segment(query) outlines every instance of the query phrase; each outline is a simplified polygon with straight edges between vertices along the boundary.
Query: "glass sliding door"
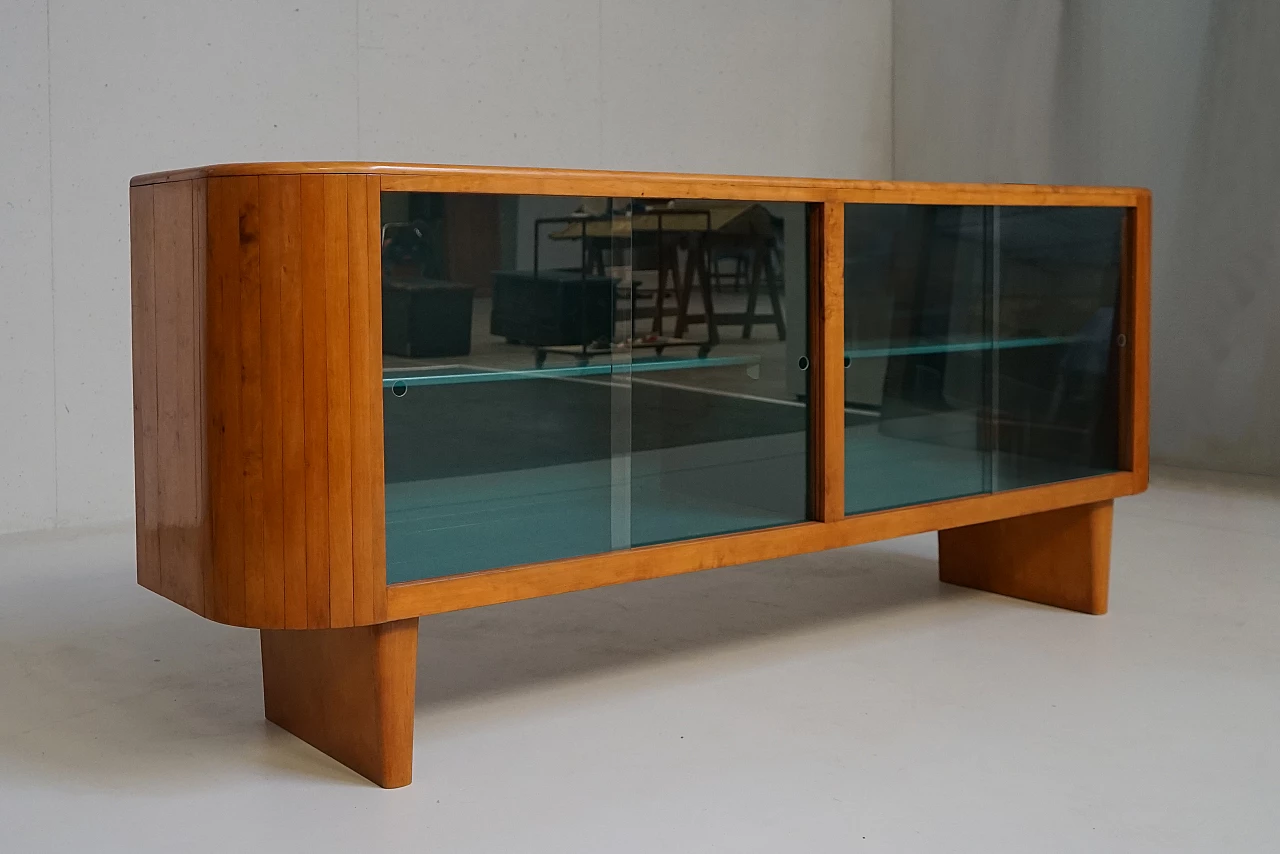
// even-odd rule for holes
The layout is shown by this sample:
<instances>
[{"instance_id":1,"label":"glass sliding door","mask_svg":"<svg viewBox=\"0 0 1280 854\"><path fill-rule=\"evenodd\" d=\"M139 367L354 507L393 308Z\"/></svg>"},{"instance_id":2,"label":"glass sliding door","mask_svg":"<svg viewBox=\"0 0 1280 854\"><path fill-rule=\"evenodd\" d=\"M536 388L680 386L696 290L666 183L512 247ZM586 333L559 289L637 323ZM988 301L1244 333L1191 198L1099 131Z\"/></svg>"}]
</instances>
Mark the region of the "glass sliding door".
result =
<instances>
[{"instance_id":1,"label":"glass sliding door","mask_svg":"<svg viewBox=\"0 0 1280 854\"><path fill-rule=\"evenodd\" d=\"M799 522L808 517L807 206L725 201L384 192L382 202L383 373L388 582L395 583Z\"/></svg>"},{"instance_id":2,"label":"glass sliding door","mask_svg":"<svg viewBox=\"0 0 1280 854\"><path fill-rule=\"evenodd\" d=\"M632 317L630 512L632 543L643 545L793 523L807 519L808 466L807 211L805 204L707 200L643 200L632 213L634 303Z\"/></svg>"},{"instance_id":3,"label":"glass sliding door","mask_svg":"<svg viewBox=\"0 0 1280 854\"><path fill-rule=\"evenodd\" d=\"M382 202L383 373L388 583L603 552L629 543L618 541L619 490L614 425L628 417L628 402L613 379L630 357L615 347L626 304L618 298L630 240L621 213L627 200L571 197L384 192Z\"/></svg>"},{"instance_id":4,"label":"glass sliding door","mask_svg":"<svg viewBox=\"0 0 1280 854\"><path fill-rule=\"evenodd\" d=\"M850 204L846 206L845 293L846 513L859 513L981 493L990 490L990 448L986 429L990 404L992 252L990 210L982 207Z\"/></svg>"},{"instance_id":5,"label":"glass sliding door","mask_svg":"<svg viewBox=\"0 0 1280 854\"><path fill-rule=\"evenodd\" d=\"M1119 464L1119 367L1118 304L1121 281L1121 243L1124 208L846 205L845 262L846 512L851 514L1066 480L1115 471Z\"/></svg>"},{"instance_id":6,"label":"glass sliding door","mask_svg":"<svg viewBox=\"0 0 1280 854\"><path fill-rule=\"evenodd\" d=\"M1003 490L1111 472L1119 468L1119 408L1120 348L1118 307L1121 284L1121 248L1125 208L1002 207L995 210L996 269L993 431L996 453L993 463L994 489Z\"/></svg>"}]
</instances>

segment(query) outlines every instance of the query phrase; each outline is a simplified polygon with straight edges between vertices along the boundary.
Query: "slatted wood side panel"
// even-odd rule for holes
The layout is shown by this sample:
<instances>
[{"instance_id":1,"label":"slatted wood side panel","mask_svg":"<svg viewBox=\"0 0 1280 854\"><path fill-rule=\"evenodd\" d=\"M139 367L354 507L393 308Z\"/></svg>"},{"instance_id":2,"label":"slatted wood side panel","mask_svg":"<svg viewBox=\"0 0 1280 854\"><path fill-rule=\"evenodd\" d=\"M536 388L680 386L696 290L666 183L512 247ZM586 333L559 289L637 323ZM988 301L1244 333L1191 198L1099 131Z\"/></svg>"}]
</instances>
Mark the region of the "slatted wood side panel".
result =
<instances>
[{"instance_id":1,"label":"slatted wood side panel","mask_svg":"<svg viewBox=\"0 0 1280 854\"><path fill-rule=\"evenodd\" d=\"M203 611L209 526L202 429L204 406L202 367L204 265L200 257L205 181L198 179L134 189L130 193L136 496L139 583L193 610Z\"/></svg>"},{"instance_id":2,"label":"slatted wood side panel","mask_svg":"<svg viewBox=\"0 0 1280 854\"><path fill-rule=\"evenodd\" d=\"M383 560L380 297L376 288L377 224L370 219L371 177L340 175L209 178L208 279L210 405L207 420L213 503L213 564L207 580L210 605L205 615L223 622L262 628L331 628L373 623L386 614Z\"/></svg>"}]
</instances>

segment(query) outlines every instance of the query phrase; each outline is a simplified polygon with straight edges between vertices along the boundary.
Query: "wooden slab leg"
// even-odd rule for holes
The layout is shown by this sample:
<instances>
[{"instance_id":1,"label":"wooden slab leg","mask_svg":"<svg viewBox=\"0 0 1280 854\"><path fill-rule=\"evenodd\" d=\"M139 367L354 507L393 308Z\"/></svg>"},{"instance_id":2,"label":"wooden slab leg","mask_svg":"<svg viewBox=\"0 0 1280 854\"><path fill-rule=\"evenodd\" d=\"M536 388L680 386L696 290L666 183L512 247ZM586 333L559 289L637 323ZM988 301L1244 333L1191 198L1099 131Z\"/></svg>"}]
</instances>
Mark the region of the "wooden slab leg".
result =
<instances>
[{"instance_id":1,"label":"wooden slab leg","mask_svg":"<svg viewBox=\"0 0 1280 854\"><path fill-rule=\"evenodd\" d=\"M266 718L384 788L402 787L411 783L414 704L418 620L414 618L372 626L317 630L262 630L261 640Z\"/></svg>"},{"instance_id":2,"label":"wooden slab leg","mask_svg":"<svg viewBox=\"0 0 1280 854\"><path fill-rule=\"evenodd\" d=\"M1093 614L1107 613L1112 522L1112 501L1107 501L940 531L939 536L940 578L943 582L992 592L1057 607Z\"/></svg>"}]
</instances>

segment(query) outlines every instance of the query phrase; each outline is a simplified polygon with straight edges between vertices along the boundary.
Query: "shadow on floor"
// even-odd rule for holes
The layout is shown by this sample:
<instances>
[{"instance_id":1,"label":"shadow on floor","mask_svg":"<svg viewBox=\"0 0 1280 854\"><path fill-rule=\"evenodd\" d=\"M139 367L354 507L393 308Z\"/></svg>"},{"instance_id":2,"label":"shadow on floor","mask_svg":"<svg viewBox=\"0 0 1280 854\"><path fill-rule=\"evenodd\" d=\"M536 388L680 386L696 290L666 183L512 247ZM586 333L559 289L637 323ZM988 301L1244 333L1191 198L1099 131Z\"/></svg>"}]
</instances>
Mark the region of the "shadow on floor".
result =
<instances>
[{"instance_id":1,"label":"shadow on floor","mask_svg":"<svg viewBox=\"0 0 1280 854\"><path fill-rule=\"evenodd\" d=\"M905 609L920 609L945 597L971 595L938 583L932 537L906 552L899 543L888 549L881 544L814 554L429 617L421 620L417 693L418 712L484 697L508 694L549 684L751 645L854 621L872 622Z\"/></svg>"},{"instance_id":2,"label":"shadow on floor","mask_svg":"<svg viewBox=\"0 0 1280 854\"><path fill-rule=\"evenodd\" d=\"M0 776L10 775L25 784L160 791L177 784L188 790L217 785L220 780L293 772L307 778L353 780L355 775L263 720L258 633L206 622L133 585L132 537L60 558L56 554L20 568L0 587ZM938 584L931 538L860 547L430 617L421 621L417 706L420 715L458 705L698 655L739 650L853 621L873 622L912 608L934 621L940 599L967 595Z\"/></svg>"}]
</instances>

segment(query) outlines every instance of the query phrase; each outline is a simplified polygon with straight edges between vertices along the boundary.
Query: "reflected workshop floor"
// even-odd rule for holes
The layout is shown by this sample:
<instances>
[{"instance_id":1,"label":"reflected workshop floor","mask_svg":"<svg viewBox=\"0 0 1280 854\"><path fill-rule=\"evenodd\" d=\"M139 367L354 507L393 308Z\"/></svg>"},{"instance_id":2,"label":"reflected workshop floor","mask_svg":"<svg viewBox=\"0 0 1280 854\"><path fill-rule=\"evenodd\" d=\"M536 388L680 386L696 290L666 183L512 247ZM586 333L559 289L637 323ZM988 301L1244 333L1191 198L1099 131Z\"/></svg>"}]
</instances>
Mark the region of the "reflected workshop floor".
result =
<instances>
[{"instance_id":1,"label":"reflected workshop floor","mask_svg":"<svg viewBox=\"0 0 1280 854\"><path fill-rule=\"evenodd\" d=\"M625 406L617 409L618 386L606 379L540 378L412 387L402 398L386 397L388 578L396 582L601 552L612 549L798 522L806 519L806 408L793 402L765 400L641 378L624 387ZM630 452L617 457L613 441L619 418L624 419ZM696 371L696 380L716 371Z\"/></svg>"}]
</instances>

